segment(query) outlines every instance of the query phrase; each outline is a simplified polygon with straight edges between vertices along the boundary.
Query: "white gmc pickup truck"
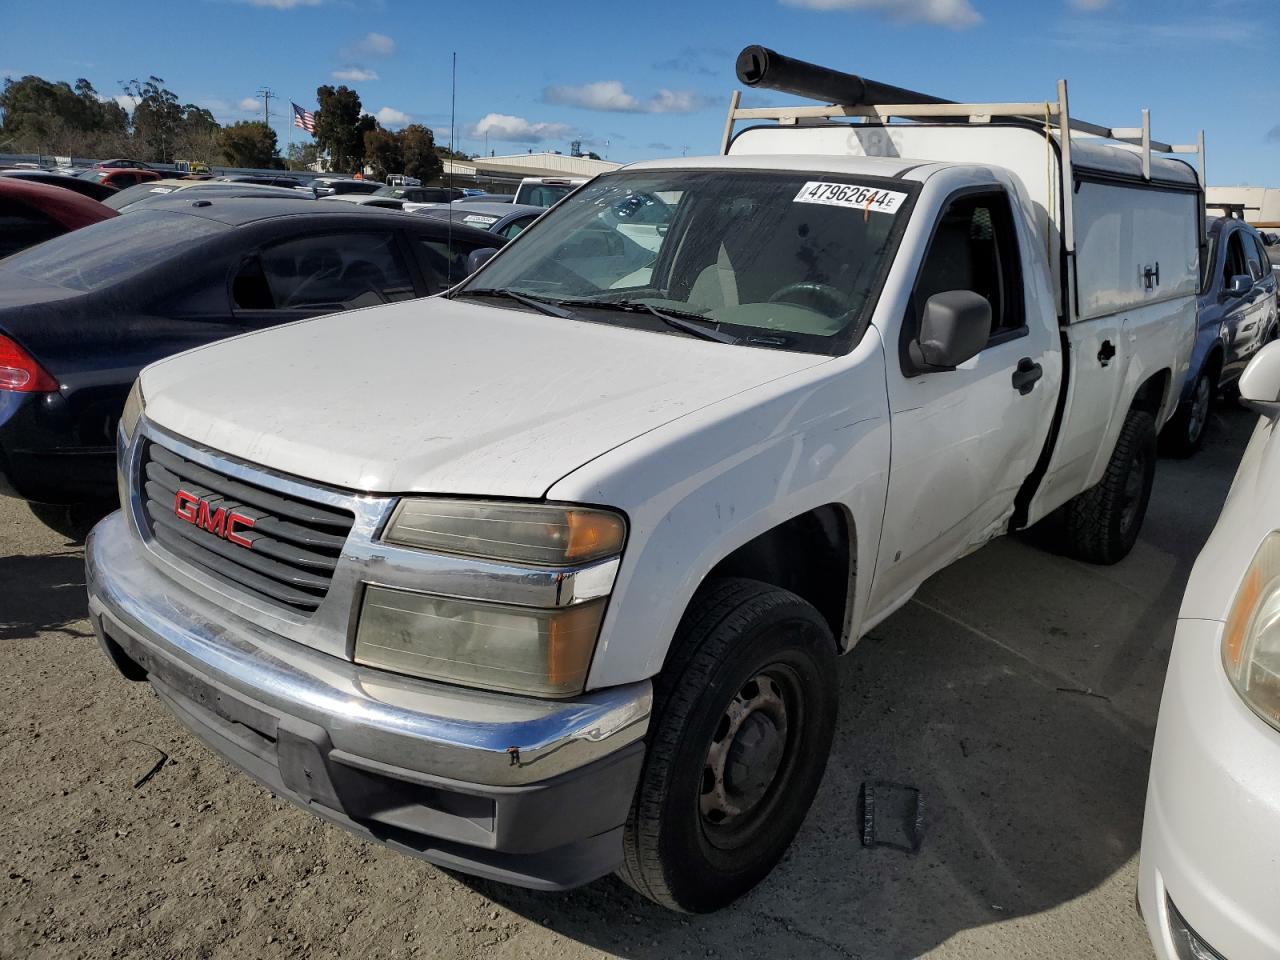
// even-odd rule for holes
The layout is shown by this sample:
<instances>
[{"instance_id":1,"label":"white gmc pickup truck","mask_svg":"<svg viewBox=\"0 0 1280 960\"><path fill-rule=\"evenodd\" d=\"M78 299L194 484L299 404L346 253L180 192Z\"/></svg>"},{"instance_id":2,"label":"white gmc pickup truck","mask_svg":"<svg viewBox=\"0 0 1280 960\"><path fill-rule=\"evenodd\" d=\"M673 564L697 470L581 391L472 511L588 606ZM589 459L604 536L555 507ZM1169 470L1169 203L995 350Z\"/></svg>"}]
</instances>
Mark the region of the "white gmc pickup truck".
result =
<instances>
[{"instance_id":1,"label":"white gmc pickup truck","mask_svg":"<svg viewBox=\"0 0 1280 960\"><path fill-rule=\"evenodd\" d=\"M1063 86L1056 102L1024 104L870 104L732 111L729 120L773 119L726 138L726 155L634 164L583 185L463 283L441 297L349 312L240 337L160 362L142 372L119 428L121 509L97 526L87 545L89 607L105 651L127 678L146 681L192 732L274 792L357 832L446 867L544 889L577 886L616 869L639 892L676 910L713 911L767 875L799 828L822 777L837 711L836 660L936 571L999 535L1051 517L1070 553L1103 564L1123 558L1139 533L1155 469L1157 431L1178 400L1193 337L1203 201L1198 173L1148 138L1070 120Z\"/></svg>"}]
</instances>

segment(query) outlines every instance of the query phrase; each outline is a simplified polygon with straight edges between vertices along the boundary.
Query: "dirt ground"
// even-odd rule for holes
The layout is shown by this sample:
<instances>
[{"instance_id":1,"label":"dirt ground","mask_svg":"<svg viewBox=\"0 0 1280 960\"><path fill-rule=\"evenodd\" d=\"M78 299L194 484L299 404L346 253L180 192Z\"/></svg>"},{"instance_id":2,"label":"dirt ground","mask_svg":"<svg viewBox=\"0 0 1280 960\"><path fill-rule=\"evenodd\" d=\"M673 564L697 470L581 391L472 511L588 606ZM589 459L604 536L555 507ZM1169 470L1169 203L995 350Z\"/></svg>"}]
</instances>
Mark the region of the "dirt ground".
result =
<instances>
[{"instance_id":1,"label":"dirt ground","mask_svg":"<svg viewBox=\"0 0 1280 960\"><path fill-rule=\"evenodd\" d=\"M188 735L144 686L122 680L101 656L85 619L81 546L44 528L21 503L0 499L0 648L9 658L0 680L0 958L617 957L657 960L675 957L940 958L1148 958L1152 955L1134 905L1135 872L1151 739L1176 611L1192 562L1214 523L1253 421L1240 410L1220 413L1207 448L1191 461L1162 460L1142 540L1126 562L1099 569L1057 557L1025 538L1001 540L932 579L909 605L874 631L841 665L841 719L828 774L804 829L772 877L735 907L710 917L679 917L648 904L612 878L567 894L539 894L461 878L350 836L258 788ZM925 797L926 835L919 854L861 847L854 812L859 786L870 778L915 784Z\"/></svg>"}]
</instances>

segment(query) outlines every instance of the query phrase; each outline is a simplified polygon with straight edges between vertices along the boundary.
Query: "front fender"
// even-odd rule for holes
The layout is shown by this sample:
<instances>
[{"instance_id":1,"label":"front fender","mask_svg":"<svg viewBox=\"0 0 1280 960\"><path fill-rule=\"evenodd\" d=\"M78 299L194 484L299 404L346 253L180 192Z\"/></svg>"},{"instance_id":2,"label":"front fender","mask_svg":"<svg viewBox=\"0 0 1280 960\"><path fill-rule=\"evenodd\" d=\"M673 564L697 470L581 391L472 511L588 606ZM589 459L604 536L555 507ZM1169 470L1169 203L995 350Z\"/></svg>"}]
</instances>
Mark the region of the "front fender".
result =
<instances>
[{"instance_id":1,"label":"front fender","mask_svg":"<svg viewBox=\"0 0 1280 960\"><path fill-rule=\"evenodd\" d=\"M851 569L873 571L883 514L889 465L889 424L882 344L873 327L851 354L759 386L696 411L617 448L565 477L547 492L550 499L614 506L628 513L629 538L588 680L588 690L651 677L661 668L683 612L706 574L730 552L784 521L822 505L835 504L845 510L856 552ZM855 635L863 615L869 579L856 580L848 633Z\"/></svg>"}]
</instances>

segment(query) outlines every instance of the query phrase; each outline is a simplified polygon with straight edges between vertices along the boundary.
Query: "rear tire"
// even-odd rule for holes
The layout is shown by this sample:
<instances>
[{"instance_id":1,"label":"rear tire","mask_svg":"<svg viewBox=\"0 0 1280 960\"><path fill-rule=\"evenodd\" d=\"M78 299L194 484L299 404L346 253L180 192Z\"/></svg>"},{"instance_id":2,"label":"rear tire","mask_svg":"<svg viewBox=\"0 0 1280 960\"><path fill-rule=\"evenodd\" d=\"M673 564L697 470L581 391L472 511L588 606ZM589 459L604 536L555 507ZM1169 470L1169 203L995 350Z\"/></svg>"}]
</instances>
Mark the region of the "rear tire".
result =
<instances>
[{"instance_id":1,"label":"rear tire","mask_svg":"<svg viewBox=\"0 0 1280 960\"><path fill-rule=\"evenodd\" d=\"M1130 552L1139 534L1150 496L1157 457L1155 421L1151 414L1141 410L1129 410L1103 477L1096 486L1076 496L1063 507L1065 547L1069 554L1086 562L1108 565L1118 562Z\"/></svg>"},{"instance_id":2,"label":"rear tire","mask_svg":"<svg viewBox=\"0 0 1280 960\"><path fill-rule=\"evenodd\" d=\"M1193 387L1190 400L1180 406L1161 432L1160 438L1162 451L1174 457L1185 458L1194 455L1202 446L1213 410L1216 391L1216 373L1211 369L1201 371Z\"/></svg>"},{"instance_id":3,"label":"rear tire","mask_svg":"<svg viewBox=\"0 0 1280 960\"><path fill-rule=\"evenodd\" d=\"M684 614L666 665L655 681L655 710L644 767L624 833L624 863L618 875L640 894L672 910L700 913L724 908L761 881L783 855L805 818L824 773L837 713L836 645L828 625L811 605L788 591L747 579L720 579L703 586Z\"/></svg>"}]
</instances>

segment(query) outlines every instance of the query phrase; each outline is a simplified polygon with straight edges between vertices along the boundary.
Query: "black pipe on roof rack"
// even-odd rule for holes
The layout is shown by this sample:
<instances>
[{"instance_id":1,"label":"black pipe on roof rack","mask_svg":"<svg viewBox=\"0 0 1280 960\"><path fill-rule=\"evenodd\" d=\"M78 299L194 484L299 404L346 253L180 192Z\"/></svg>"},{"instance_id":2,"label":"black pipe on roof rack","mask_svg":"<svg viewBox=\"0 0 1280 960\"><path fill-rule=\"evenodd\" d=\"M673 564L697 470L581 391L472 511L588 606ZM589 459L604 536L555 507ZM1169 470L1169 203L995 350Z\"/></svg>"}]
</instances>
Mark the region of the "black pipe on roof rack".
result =
<instances>
[{"instance_id":1,"label":"black pipe on roof rack","mask_svg":"<svg viewBox=\"0 0 1280 960\"><path fill-rule=\"evenodd\" d=\"M848 106L872 104L943 104L951 101L827 68L782 55L760 45L749 45L742 50L735 63L738 80L748 87L776 90L823 102Z\"/></svg>"}]
</instances>

